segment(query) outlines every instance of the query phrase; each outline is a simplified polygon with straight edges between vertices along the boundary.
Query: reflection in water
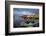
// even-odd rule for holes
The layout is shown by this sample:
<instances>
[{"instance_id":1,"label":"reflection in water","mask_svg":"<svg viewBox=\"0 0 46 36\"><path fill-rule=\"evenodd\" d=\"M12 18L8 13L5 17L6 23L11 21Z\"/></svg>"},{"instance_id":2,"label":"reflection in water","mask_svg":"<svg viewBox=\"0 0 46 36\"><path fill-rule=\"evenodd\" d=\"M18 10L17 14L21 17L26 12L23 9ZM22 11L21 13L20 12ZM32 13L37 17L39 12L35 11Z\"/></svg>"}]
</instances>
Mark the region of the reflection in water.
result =
<instances>
[{"instance_id":1,"label":"reflection in water","mask_svg":"<svg viewBox=\"0 0 46 36\"><path fill-rule=\"evenodd\" d=\"M23 18L19 16L15 16L14 19L14 27L39 27L39 20L37 19L32 19L28 18L30 19L26 18Z\"/></svg>"}]
</instances>

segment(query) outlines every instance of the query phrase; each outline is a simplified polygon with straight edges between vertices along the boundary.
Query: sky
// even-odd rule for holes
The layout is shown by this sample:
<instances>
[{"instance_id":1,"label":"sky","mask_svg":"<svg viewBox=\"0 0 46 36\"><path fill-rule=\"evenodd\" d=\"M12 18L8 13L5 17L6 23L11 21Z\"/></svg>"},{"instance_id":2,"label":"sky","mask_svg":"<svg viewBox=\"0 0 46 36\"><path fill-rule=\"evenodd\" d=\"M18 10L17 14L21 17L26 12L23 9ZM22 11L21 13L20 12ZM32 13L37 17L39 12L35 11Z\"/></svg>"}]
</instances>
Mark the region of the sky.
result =
<instances>
[{"instance_id":1,"label":"sky","mask_svg":"<svg viewBox=\"0 0 46 36\"><path fill-rule=\"evenodd\" d=\"M13 11L14 13L12 14L17 15L22 15L20 16L25 15L32 15L33 13L36 14L37 13L38 14L39 13L39 9L35 9L23 8L14 8Z\"/></svg>"}]
</instances>

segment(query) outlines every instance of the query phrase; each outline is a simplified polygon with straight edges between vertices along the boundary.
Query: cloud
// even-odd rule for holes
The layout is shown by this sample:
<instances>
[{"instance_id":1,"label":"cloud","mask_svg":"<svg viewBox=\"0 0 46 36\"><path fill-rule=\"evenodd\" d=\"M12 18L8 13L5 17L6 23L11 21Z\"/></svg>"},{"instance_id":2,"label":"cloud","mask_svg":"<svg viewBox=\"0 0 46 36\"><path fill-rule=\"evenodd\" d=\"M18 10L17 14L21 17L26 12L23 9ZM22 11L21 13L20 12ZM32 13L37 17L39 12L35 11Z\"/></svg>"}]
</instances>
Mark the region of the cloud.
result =
<instances>
[{"instance_id":1,"label":"cloud","mask_svg":"<svg viewBox=\"0 0 46 36\"><path fill-rule=\"evenodd\" d=\"M23 11L22 14L25 15L35 15L35 13L30 12L26 11L28 12Z\"/></svg>"}]
</instances>

